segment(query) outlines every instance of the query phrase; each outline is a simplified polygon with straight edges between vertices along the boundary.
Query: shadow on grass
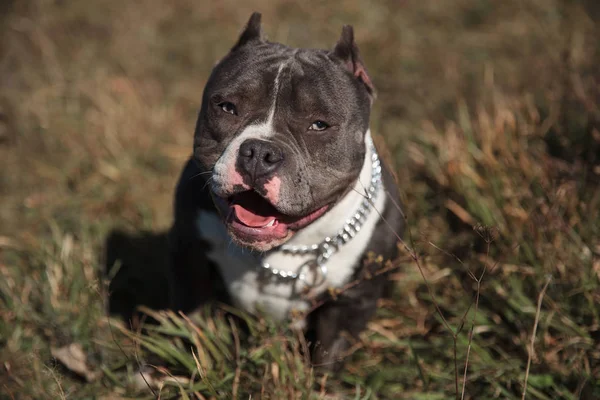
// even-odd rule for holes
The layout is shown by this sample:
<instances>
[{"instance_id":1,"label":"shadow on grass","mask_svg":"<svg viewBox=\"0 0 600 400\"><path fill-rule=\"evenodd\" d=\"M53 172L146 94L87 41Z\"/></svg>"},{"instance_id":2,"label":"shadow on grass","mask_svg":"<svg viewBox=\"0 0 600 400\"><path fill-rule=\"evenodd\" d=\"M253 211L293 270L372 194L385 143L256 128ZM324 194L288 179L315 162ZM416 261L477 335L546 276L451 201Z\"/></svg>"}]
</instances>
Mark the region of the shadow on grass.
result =
<instances>
[{"instance_id":1,"label":"shadow on grass","mask_svg":"<svg viewBox=\"0 0 600 400\"><path fill-rule=\"evenodd\" d=\"M118 315L126 321L135 321L137 317L136 308L143 305L153 309L165 309L169 307L169 287L168 282L169 252L167 236L167 232L156 233L150 232L142 232L135 234L126 233L121 231L112 231L107 238L106 245L104 278L110 280L109 288L108 311L111 315Z\"/></svg>"},{"instance_id":2,"label":"shadow on grass","mask_svg":"<svg viewBox=\"0 0 600 400\"><path fill-rule=\"evenodd\" d=\"M107 237L105 244L105 259L102 279L109 281L108 304L107 313L121 317L133 327L138 325L140 316L147 314L139 312L138 307L143 306L155 310L171 309L189 314L200 310L207 305L216 306L230 303L224 284L215 267L206 257L206 249L200 244L188 247L183 251L179 251L176 258L172 258L168 232L153 232L143 231L135 233L129 233L114 229Z\"/></svg>"}]
</instances>

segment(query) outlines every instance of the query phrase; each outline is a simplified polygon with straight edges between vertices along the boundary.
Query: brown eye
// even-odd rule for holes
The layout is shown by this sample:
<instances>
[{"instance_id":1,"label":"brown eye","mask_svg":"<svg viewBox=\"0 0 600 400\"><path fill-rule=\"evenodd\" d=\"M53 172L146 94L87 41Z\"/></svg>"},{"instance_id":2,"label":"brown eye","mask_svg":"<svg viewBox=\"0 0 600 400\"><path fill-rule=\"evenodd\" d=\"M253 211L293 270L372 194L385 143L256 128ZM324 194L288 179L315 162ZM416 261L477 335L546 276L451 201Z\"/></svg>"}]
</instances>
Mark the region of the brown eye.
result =
<instances>
[{"instance_id":1,"label":"brown eye","mask_svg":"<svg viewBox=\"0 0 600 400\"><path fill-rule=\"evenodd\" d=\"M329 126L328 124L320 120L316 120L318 121L313 122L309 128L309 130L318 131L323 131L330 127Z\"/></svg>"},{"instance_id":2,"label":"brown eye","mask_svg":"<svg viewBox=\"0 0 600 400\"><path fill-rule=\"evenodd\" d=\"M234 104L230 102L223 102L217 105L225 112L232 115L236 115L237 113L236 108Z\"/></svg>"}]
</instances>

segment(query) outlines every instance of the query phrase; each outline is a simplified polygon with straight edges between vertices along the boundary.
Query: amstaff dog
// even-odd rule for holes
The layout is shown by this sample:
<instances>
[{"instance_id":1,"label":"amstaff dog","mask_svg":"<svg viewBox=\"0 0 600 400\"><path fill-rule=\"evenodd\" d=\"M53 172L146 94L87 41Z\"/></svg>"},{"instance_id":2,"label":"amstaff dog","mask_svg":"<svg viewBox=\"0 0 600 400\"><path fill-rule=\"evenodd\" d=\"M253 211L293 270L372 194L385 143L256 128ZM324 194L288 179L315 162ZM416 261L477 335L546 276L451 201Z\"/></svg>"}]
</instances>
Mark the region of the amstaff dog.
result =
<instances>
[{"instance_id":1,"label":"amstaff dog","mask_svg":"<svg viewBox=\"0 0 600 400\"><path fill-rule=\"evenodd\" d=\"M334 50L297 49L264 40L261 35L260 14L254 13L233 48L215 67L205 87L194 136L193 155L184 168L176 191L174 224L170 234L172 260L174 308L188 310L209 299L219 299L252 313L260 311L278 320L288 320L294 312L307 315L294 323L305 331L313 344L313 363L335 365L350 345L349 337L358 335L372 316L389 280L385 274L372 274L383 267L368 252L393 260L397 251L397 240L391 229L401 234L404 222L397 204L398 192L392 176L381 163L371 138L368 122L375 89L360 58L351 27L346 25ZM330 288L339 289L355 281L359 282L326 302Z\"/></svg>"}]
</instances>

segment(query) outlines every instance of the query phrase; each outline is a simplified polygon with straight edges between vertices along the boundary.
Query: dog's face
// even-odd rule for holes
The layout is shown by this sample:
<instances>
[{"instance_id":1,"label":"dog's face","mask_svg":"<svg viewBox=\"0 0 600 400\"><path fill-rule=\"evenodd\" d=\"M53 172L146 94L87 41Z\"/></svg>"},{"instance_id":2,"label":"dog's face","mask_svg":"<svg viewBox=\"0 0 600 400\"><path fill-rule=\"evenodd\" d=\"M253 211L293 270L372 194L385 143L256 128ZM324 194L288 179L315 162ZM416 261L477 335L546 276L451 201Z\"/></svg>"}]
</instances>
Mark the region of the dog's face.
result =
<instances>
[{"instance_id":1,"label":"dog's face","mask_svg":"<svg viewBox=\"0 0 600 400\"><path fill-rule=\"evenodd\" d=\"M352 187L360 172L365 156L364 135L368 128L373 87L359 58L351 27L345 27L341 38L333 51L296 49L262 40L260 30L260 14L254 13L233 49L214 69L206 86L195 132L194 157L203 170L212 172L209 185L213 199L223 218L233 239L243 245L263 252L280 245L291 238L293 234L323 215Z\"/></svg>"}]
</instances>

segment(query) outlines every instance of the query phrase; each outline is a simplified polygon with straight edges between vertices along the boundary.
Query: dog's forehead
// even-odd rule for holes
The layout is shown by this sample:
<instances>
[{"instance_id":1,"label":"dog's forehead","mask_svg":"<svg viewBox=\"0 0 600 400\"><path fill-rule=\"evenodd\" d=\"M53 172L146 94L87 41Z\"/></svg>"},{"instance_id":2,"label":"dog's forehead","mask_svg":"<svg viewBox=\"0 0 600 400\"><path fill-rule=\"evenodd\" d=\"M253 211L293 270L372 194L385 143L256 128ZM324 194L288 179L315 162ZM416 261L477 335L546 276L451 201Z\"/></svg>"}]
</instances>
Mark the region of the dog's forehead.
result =
<instances>
[{"instance_id":1,"label":"dog's forehead","mask_svg":"<svg viewBox=\"0 0 600 400\"><path fill-rule=\"evenodd\" d=\"M268 43L261 44L240 49L229 54L218 64L211 77L211 89L228 91L235 90L239 87L249 89L264 85L270 85L281 71L285 67L285 74L292 79L295 77L306 78L313 80L330 80L341 73L341 68L329 56L327 50L315 49L293 48L277 43Z\"/></svg>"}]
</instances>

